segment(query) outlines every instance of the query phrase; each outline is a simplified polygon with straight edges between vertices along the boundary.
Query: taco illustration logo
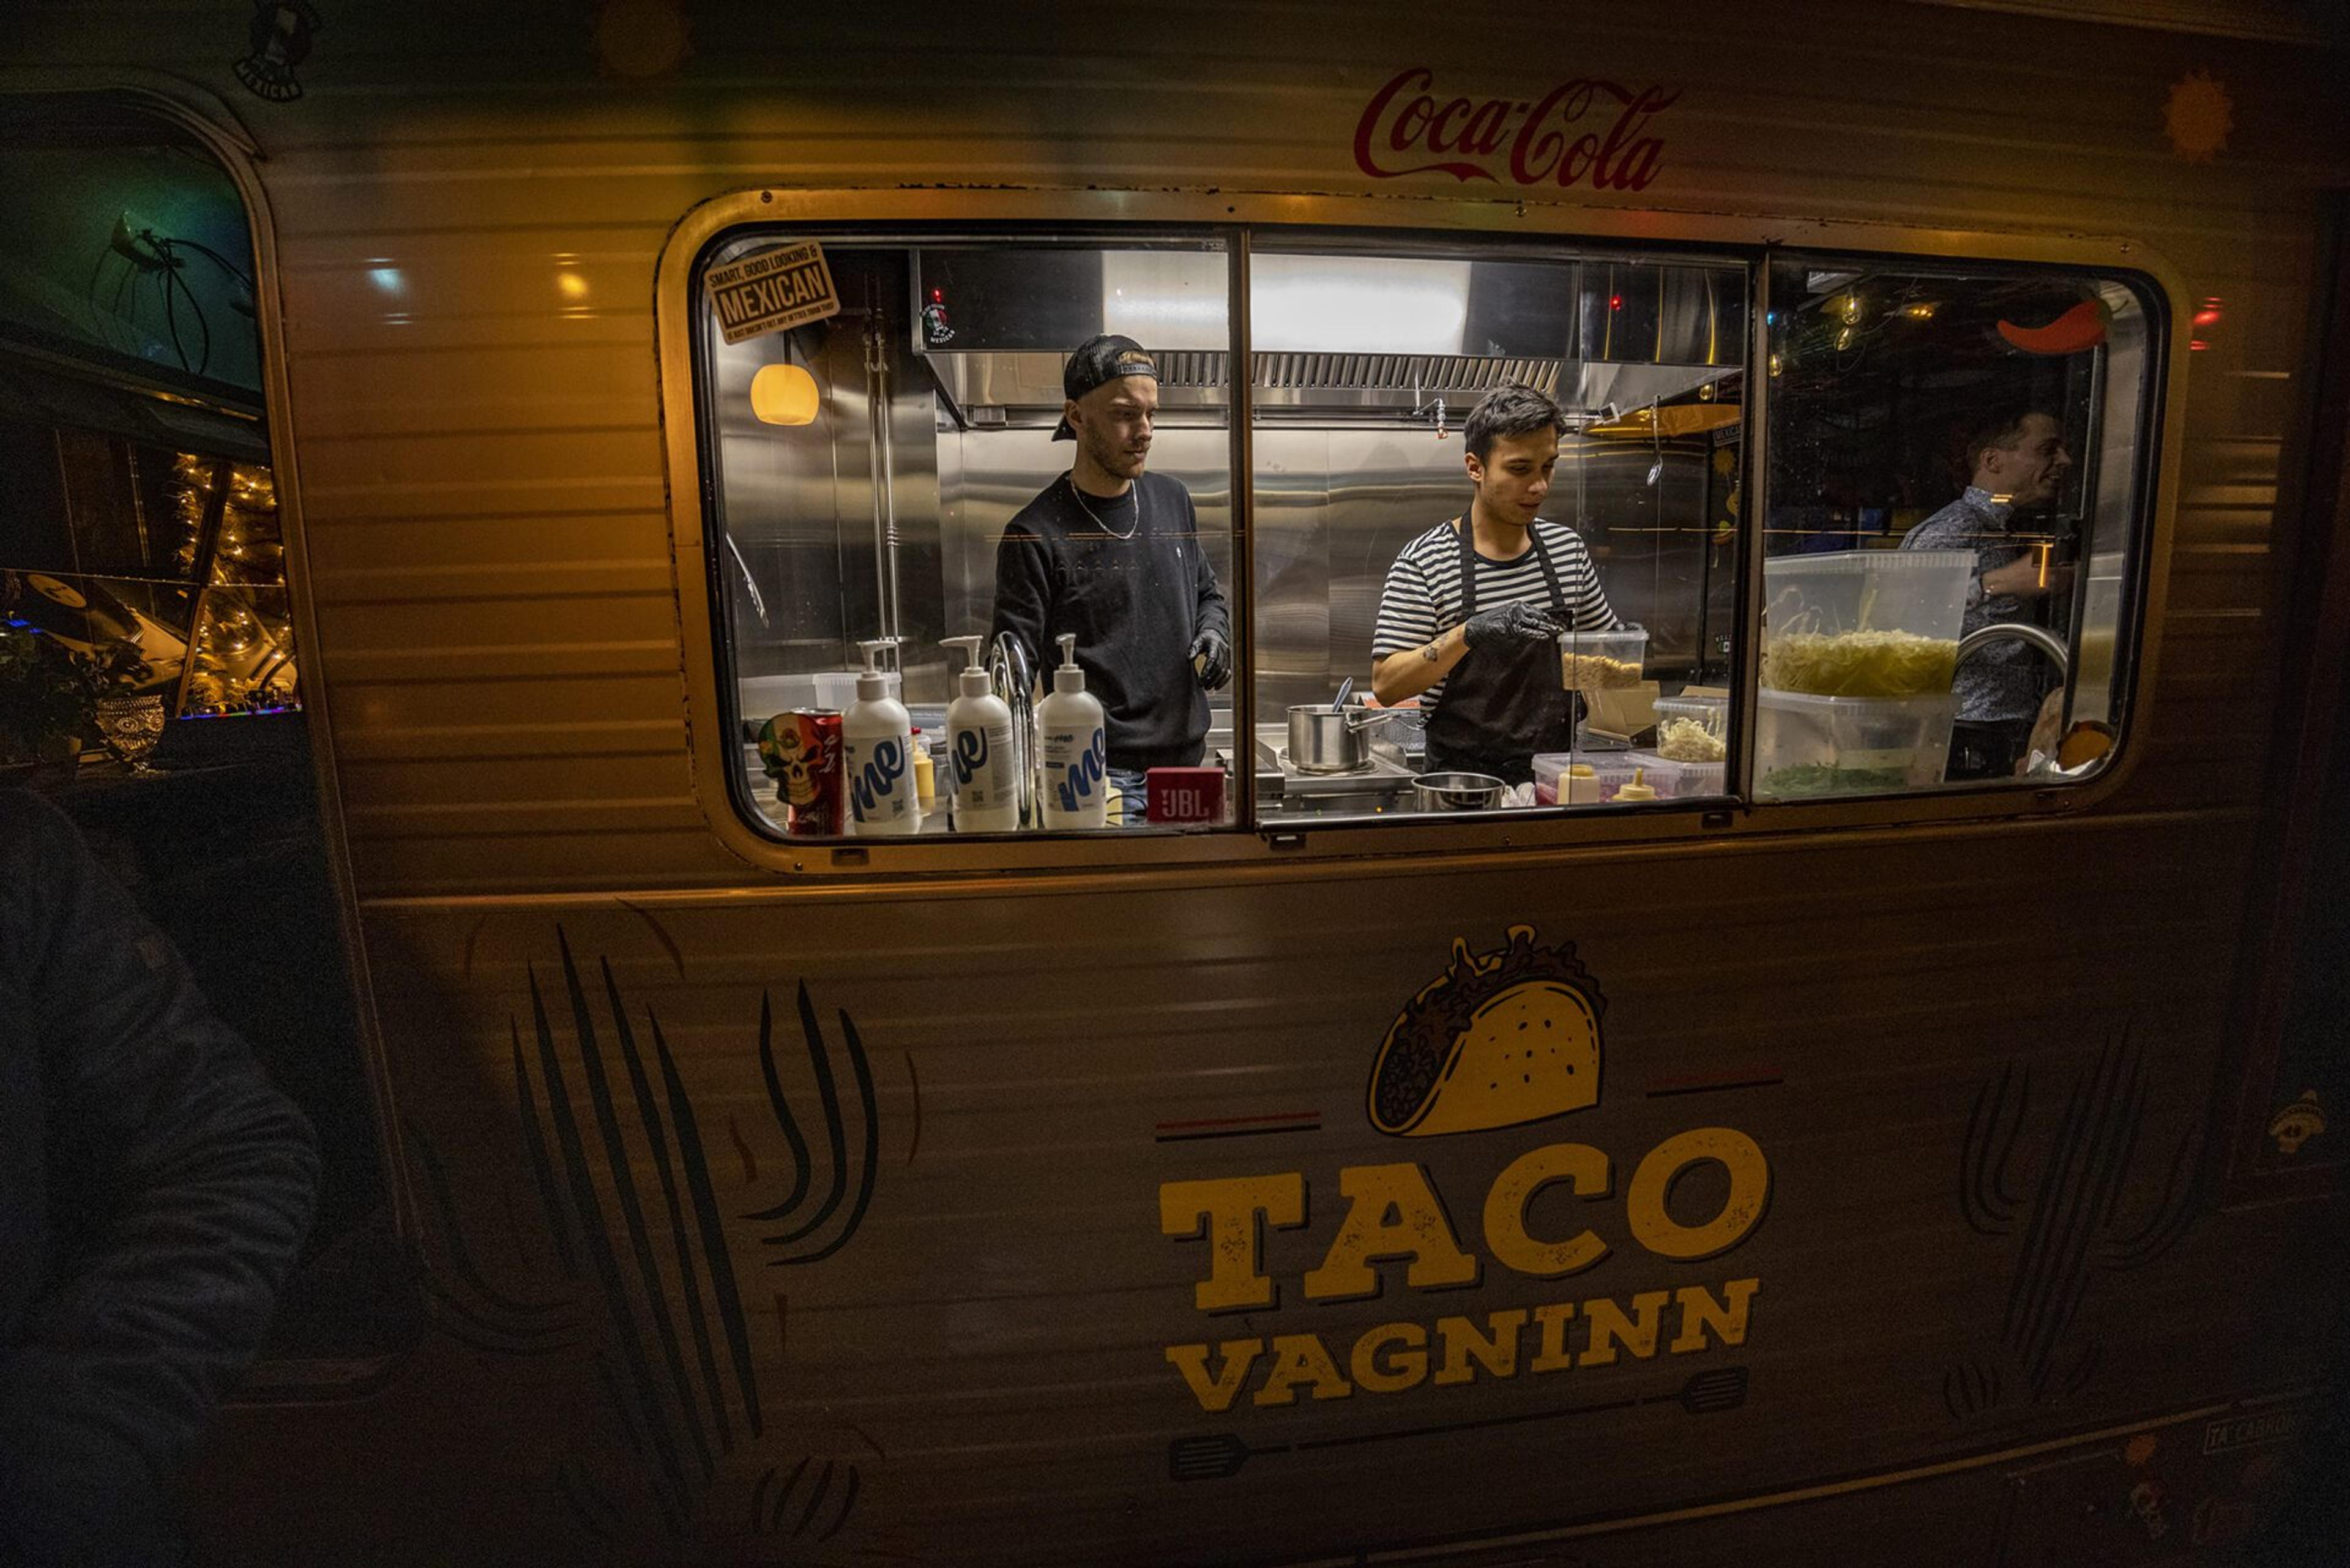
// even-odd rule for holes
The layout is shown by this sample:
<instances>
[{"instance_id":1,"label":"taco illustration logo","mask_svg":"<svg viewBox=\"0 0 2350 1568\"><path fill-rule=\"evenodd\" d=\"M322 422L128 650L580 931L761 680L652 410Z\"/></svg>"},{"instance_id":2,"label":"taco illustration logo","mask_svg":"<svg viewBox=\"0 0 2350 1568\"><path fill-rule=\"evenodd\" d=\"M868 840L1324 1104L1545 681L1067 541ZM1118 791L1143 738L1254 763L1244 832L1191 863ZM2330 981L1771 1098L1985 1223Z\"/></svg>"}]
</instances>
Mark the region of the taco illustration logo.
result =
<instances>
[{"instance_id":1,"label":"taco illustration logo","mask_svg":"<svg viewBox=\"0 0 2350 1568\"><path fill-rule=\"evenodd\" d=\"M1599 1098L1604 997L1570 944L1538 946L1533 927L1513 926L1500 950L1472 955L1464 938L1454 939L1452 961L1444 974L1417 993L1396 1016L1373 1063L1367 1105L1373 1127L1394 1137L1424 1137L1491 1130L1532 1123L1595 1106Z\"/></svg>"}]
</instances>

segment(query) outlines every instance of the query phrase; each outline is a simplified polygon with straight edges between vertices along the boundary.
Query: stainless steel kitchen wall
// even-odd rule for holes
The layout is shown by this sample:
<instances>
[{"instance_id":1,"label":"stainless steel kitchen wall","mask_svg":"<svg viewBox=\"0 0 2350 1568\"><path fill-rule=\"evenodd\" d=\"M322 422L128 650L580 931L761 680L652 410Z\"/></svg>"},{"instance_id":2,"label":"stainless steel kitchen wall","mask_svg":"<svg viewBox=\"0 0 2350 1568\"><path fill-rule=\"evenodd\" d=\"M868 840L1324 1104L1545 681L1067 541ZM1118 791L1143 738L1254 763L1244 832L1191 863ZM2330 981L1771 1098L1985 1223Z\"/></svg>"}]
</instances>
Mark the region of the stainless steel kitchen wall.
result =
<instances>
[{"instance_id":1,"label":"stainless steel kitchen wall","mask_svg":"<svg viewBox=\"0 0 2350 1568\"><path fill-rule=\"evenodd\" d=\"M1256 610L1253 635L1260 701L1269 707L1326 700L1347 675L1367 687L1377 612L1388 569L1410 538L1460 512L1471 497L1457 427L1440 441L1425 423L1405 427L1271 428L1255 432ZM879 552L858 337L842 332L816 360L825 409L813 427L781 431L750 420L747 392L723 395L729 522L760 595L754 606L743 572L728 564L742 675L751 677L853 668L858 639L876 635L887 560ZM1072 449L1040 429L958 431L941 419L919 364L894 366L891 413L899 589L910 696L943 701L945 665L935 639L988 629L997 543L1013 514L1067 468ZM1657 483L1646 482L1657 455L1645 441L1568 435L1544 514L1583 535L1617 614L1650 629L1653 671L1694 678L1701 662L1721 666L1730 591L1728 539L1715 540L1708 449L1686 441L1665 445ZM1204 547L1227 589L1233 577L1227 433L1220 428L1160 428L1150 466L1184 483L1193 497Z\"/></svg>"},{"instance_id":2,"label":"stainless steel kitchen wall","mask_svg":"<svg viewBox=\"0 0 2350 1568\"><path fill-rule=\"evenodd\" d=\"M1261 430L1256 438L1258 700L1267 712L1290 703L1326 701L1347 676L1368 688L1377 613L1387 573L1403 546L1429 527L1458 514L1471 499L1457 427L1440 441L1424 425L1406 429ZM1575 528L1590 549L1611 603L1621 617L1649 628L1654 669L1685 675L1695 665L1706 613L1709 551L1721 558L1715 625L1726 626L1728 549L1709 545L1706 455L1688 443L1667 447L1658 485L1646 483L1653 451L1620 440L1568 435L1544 516Z\"/></svg>"},{"instance_id":3,"label":"stainless steel kitchen wall","mask_svg":"<svg viewBox=\"0 0 2350 1568\"><path fill-rule=\"evenodd\" d=\"M1471 498L1457 426L1440 441L1426 423L1402 427L1264 428L1255 432L1256 596L1253 656L1263 708L1328 700L1347 675L1367 689L1376 616L1386 576L1399 550L1420 532L1459 513ZM1711 591L1714 628L1727 628L1729 544L1711 543L1709 450L1686 441L1667 444L1657 485L1645 482L1656 455L1647 442L1569 435L1544 516L1575 526L1586 541L1617 614L1651 630L1651 664L1675 675L1694 672ZM945 636L986 629L993 594L995 545L1012 514L1068 466L1070 449L1041 430L946 431L937 436ZM1155 439L1151 469L1182 480L1193 495L1203 539L1222 582L1232 581L1226 434L1222 429L1161 429Z\"/></svg>"},{"instance_id":4,"label":"stainless steel kitchen wall","mask_svg":"<svg viewBox=\"0 0 2350 1568\"><path fill-rule=\"evenodd\" d=\"M1068 466L1072 451L1043 429L1057 383L1057 355L986 348L990 317L964 311L950 348L912 349L915 284L905 250L837 246L829 251L845 311L827 323L715 351L723 505L733 549L720 559L743 681L856 667L858 639L897 632L912 701L945 701L947 665L936 639L988 628L997 542L1013 514ZM1483 388L1501 379L1556 386L1566 372L1573 412L1684 396L1742 352L1743 279L1732 269L1631 263L1458 263L1461 308L1479 348L1510 348L1492 335L1550 311L1564 361L1435 355L1259 353L1255 376L1267 418L1255 433L1256 607L1253 657L1267 709L1327 699L1348 675L1367 685L1377 611L1388 567L1409 540L1468 504L1461 425ZM1702 441L1664 447L1621 435L1568 436L1546 515L1582 532L1618 614L1648 628L1659 673L1696 672L1711 586L1727 606L1726 546L1708 547L1716 504ZM1186 483L1219 578L1232 581L1229 436L1222 423L1226 356L1191 349L1170 354L1152 468ZM752 418L747 388L758 366L785 358L809 366L823 400L813 426L771 428ZM868 407L877 389L889 400L889 483L875 485L876 436ZM1149 282L1174 254L1118 252L1124 279ZM1386 286L1383 259L1285 257L1287 264L1355 267ZM1388 329L1368 315L1322 325L1376 344ZM1301 326L1270 285L1262 307ZM981 253L922 252L935 267Z\"/></svg>"},{"instance_id":5,"label":"stainless steel kitchen wall","mask_svg":"<svg viewBox=\"0 0 2350 1568\"><path fill-rule=\"evenodd\" d=\"M947 634L941 597L938 400L930 368L911 348L905 321L902 254L835 251L831 261L845 309L826 322L714 350L713 421L718 431L724 524L733 546L713 566L725 582L738 675L746 680L854 668L859 639L897 633L909 670L945 662L935 639ZM749 384L760 367L786 361L806 366L817 382L820 400L816 421L799 428L764 425L753 415ZM888 484L875 483L877 441L872 410L876 389L887 401Z\"/></svg>"}]
</instances>

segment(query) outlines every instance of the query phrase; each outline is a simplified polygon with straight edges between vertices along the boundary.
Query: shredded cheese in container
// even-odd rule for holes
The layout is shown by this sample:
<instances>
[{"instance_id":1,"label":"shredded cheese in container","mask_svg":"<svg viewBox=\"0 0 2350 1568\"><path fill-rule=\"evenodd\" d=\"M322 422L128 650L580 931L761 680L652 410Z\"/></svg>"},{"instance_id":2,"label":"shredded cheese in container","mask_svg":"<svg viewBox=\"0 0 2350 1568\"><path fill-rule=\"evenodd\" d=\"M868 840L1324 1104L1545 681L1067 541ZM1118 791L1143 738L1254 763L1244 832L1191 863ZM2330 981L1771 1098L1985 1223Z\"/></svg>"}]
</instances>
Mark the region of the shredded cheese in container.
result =
<instances>
[{"instance_id":1,"label":"shredded cheese in container","mask_svg":"<svg viewBox=\"0 0 2350 1568\"><path fill-rule=\"evenodd\" d=\"M1665 719L1659 724L1657 750L1659 755L1669 760L1682 762L1713 762L1725 760L1727 744L1713 734L1699 721L1676 716Z\"/></svg>"},{"instance_id":2,"label":"shredded cheese in container","mask_svg":"<svg viewBox=\"0 0 2350 1568\"><path fill-rule=\"evenodd\" d=\"M1775 690L1824 696L1891 699L1949 693L1957 660L1957 641L1898 630L1858 630L1834 635L1790 630L1766 639L1761 674L1762 684Z\"/></svg>"},{"instance_id":3,"label":"shredded cheese in container","mask_svg":"<svg viewBox=\"0 0 2350 1568\"><path fill-rule=\"evenodd\" d=\"M1595 654L1580 654L1570 651L1562 653L1562 678L1565 688L1588 694L1602 690L1632 686L1642 680L1642 666L1639 662L1620 660Z\"/></svg>"}]
</instances>

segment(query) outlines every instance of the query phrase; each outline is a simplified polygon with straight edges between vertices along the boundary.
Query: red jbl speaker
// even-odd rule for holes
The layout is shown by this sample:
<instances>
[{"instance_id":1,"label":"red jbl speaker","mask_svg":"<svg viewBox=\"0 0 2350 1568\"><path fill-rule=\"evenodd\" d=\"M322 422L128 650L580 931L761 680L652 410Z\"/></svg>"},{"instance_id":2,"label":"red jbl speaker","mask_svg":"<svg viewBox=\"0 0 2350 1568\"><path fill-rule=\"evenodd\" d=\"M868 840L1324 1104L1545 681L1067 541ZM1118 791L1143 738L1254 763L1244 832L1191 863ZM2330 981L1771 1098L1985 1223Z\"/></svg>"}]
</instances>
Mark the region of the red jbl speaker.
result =
<instances>
[{"instance_id":1,"label":"red jbl speaker","mask_svg":"<svg viewBox=\"0 0 2350 1568\"><path fill-rule=\"evenodd\" d=\"M1191 767L1152 767L1146 772L1146 821L1154 824L1221 823L1223 817L1226 778L1222 768L1194 766Z\"/></svg>"}]
</instances>

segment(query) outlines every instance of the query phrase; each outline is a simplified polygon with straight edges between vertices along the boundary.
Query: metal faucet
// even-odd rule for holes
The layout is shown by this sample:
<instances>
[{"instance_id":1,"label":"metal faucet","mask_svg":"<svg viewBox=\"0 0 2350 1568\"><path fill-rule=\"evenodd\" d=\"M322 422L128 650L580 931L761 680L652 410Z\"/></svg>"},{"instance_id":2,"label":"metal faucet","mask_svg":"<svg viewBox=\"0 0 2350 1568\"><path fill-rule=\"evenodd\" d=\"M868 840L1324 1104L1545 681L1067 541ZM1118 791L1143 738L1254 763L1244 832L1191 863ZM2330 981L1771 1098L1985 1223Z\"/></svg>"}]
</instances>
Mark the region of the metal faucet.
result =
<instances>
[{"instance_id":1,"label":"metal faucet","mask_svg":"<svg viewBox=\"0 0 2350 1568\"><path fill-rule=\"evenodd\" d=\"M1040 826L1040 759L1034 740L1034 677L1024 643L1009 630L998 633L990 646L986 665L994 694L1005 701L1013 715L1013 743L1016 761L1015 773L1020 781L1021 822L1027 826Z\"/></svg>"},{"instance_id":2,"label":"metal faucet","mask_svg":"<svg viewBox=\"0 0 2350 1568\"><path fill-rule=\"evenodd\" d=\"M1957 645L1954 664L1960 664L1987 643L2003 639L2018 639L2035 647L2054 663L2061 680L2069 674L2068 651L2064 642L2044 628L2022 622L1996 622L1981 628L1960 639Z\"/></svg>"}]
</instances>

